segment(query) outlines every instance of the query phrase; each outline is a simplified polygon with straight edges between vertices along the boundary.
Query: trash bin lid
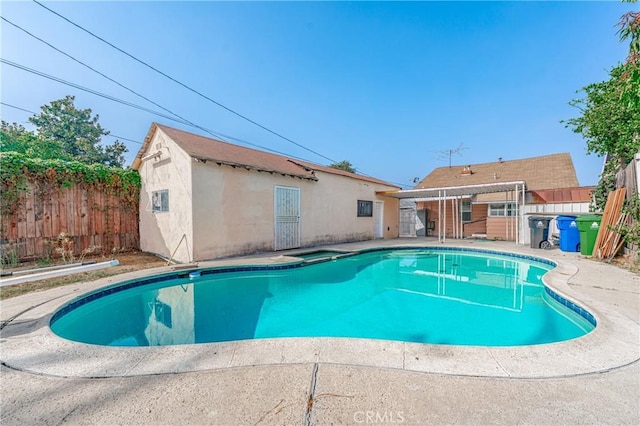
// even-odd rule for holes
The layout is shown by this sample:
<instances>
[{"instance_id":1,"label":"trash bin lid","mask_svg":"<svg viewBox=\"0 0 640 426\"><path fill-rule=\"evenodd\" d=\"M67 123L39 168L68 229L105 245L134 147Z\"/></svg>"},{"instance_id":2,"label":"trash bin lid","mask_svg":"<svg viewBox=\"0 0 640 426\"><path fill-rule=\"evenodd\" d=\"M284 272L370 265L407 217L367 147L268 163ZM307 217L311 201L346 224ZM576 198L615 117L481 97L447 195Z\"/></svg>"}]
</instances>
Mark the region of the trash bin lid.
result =
<instances>
[{"instance_id":1,"label":"trash bin lid","mask_svg":"<svg viewBox=\"0 0 640 426\"><path fill-rule=\"evenodd\" d=\"M553 219L553 217L547 216L529 216L529 220L549 220Z\"/></svg>"},{"instance_id":2,"label":"trash bin lid","mask_svg":"<svg viewBox=\"0 0 640 426\"><path fill-rule=\"evenodd\" d=\"M529 222L540 221L547 221L547 222L554 218L546 216L529 216L529 219L528 217Z\"/></svg>"},{"instance_id":3,"label":"trash bin lid","mask_svg":"<svg viewBox=\"0 0 640 426\"><path fill-rule=\"evenodd\" d=\"M557 224L557 226L560 231L564 231L572 229L577 229L576 216L561 215L556 218Z\"/></svg>"},{"instance_id":4,"label":"trash bin lid","mask_svg":"<svg viewBox=\"0 0 640 426\"><path fill-rule=\"evenodd\" d=\"M596 231L598 230L602 219L602 217L598 215L582 215L584 216L579 216L576 220L578 227L580 232L593 230Z\"/></svg>"},{"instance_id":5,"label":"trash bin lid","mask_svg":"<svg viewBox=\"0 0 640 426\"><path fill-rule=\"evenodd\" d=\"M578 222L595 222L593 221L600 223L602 219L602 216L598 215L581 215L575 220Z\"/></svg>"}]
</instances>

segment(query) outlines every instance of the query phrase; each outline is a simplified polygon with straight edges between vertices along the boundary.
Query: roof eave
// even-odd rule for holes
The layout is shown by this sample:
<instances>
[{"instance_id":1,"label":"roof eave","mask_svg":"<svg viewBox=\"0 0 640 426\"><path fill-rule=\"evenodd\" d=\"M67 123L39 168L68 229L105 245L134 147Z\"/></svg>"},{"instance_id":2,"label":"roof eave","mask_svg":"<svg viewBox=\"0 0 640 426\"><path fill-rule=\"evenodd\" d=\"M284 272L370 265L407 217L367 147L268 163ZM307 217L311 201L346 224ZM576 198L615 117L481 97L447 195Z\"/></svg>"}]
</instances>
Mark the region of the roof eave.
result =
<instances>
[{"instance_id":1,"label":"roof eave","mask_svg":"<svg viewBox=\"0 0 640 426\"><path fill-rule=\"evenodd\" d=\"M213 158L198 156L191 156L196 160L204 163L209 162L215 163L220 166L225 165L235 168L241 168L247 170L253 170L259 172L263 172L271 174L279 174L283 176L287 176L297 178L314 181L318 181L317 177L308 175L289 173L283 171L271 169L257 167L245 164L224 161Z\"/></svg>"},{"instance_id":2,"label":"roof eave","mask_svg":"<svg viewBox=\"0 0 640 426\"><path fill-rule=\"evenodd\" d=\"M383 191L377 193L384 195L396 198L429 198L447 196L469 196L479 194L501 192L511 190L518 186L526 187L525 181L513 181L511 182L506 182L483 184L478 184L462 186L457 186L434 188L428 188L392 191Z\"/></svg>"}]
</instances>

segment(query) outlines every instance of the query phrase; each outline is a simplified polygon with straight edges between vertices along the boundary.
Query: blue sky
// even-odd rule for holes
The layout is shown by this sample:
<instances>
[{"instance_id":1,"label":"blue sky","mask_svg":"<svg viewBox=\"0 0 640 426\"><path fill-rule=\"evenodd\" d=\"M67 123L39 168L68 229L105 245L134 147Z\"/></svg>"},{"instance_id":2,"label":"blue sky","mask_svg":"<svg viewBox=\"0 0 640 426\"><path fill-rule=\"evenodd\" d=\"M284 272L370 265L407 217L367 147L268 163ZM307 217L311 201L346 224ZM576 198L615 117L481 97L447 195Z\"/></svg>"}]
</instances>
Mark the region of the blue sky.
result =
<instances>
[{"instance_id":1,"label":"blue sky","mask_svg":"<svg viewBox=\"0 0 640 426\"><path fill-rule=\"evenodd\" d=\"M424 178L433 168L448 165L447 150L463 147L452 159L454 166L567 152L571 153L581 186L597 184L602 158L586 154L586 142L559 122L579 114L568 103L584 85L608 79L608 69L625 59L628 46L618 41L615 25L624 12L637 9L637 5L613 2L118 2L45 2L47 6L126 51L250 119L330 159L350 161L363 173L410 187L413 177ZM263 130L165 79L30 1L2 1L2 16L169 110L207 129L296 157L326 165L329 161ZM204 132L113 102L3 64L1 70L1 101L31 111L68 94L76 95L76 105L99 114L102 126L116 135L141 142L153 121L200 133ZM157 111L162 110L78 64L5 22L1 22L1 58ZM1 105L2 120L27 124L28 113ZM128 165L141 145L126 140Z\"/></svg>"}]
</instances>

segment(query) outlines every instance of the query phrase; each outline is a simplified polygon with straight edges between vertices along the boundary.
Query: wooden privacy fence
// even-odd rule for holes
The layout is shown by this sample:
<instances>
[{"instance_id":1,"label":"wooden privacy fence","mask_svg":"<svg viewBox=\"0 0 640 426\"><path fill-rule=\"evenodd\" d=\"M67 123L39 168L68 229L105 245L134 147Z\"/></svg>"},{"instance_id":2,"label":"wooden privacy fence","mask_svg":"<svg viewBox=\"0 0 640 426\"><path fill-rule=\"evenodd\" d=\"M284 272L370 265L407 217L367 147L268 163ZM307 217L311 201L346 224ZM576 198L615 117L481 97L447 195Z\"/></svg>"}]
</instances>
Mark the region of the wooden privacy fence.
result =
<instances>
[{"instance_id":1,"label":"wooden privacy fence","mask_svg":"<svg viewBox=\"0 0 640 426\"><path fill-rule=\"evenodd\" d=\"M29 181L26 185L26 191L21 191L19 196L12 201L13 207L8 211L4 211L0 220L1 240L0 254L4 259L23 260L38 258L60 257L64 249L67 253L76 256L91 252L100 253L109 253L122 250L139 248L138 208L122 197L93 186L89 187L77 183L65 188L56 188Z\"/></svg>"}]
</instances>

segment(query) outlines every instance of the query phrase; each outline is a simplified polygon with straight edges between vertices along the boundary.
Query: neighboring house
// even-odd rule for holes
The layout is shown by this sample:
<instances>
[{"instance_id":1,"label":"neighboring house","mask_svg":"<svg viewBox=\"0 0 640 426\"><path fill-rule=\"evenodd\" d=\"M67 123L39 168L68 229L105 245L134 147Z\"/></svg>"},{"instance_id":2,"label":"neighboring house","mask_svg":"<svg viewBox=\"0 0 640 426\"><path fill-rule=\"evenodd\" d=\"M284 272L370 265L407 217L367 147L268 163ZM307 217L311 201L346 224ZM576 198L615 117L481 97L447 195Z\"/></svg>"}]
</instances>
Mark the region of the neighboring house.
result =
<instances>
[{"instance_id":1,"label":"neighboring house","mask_svg":"<svg viewBox=\"0 0 640 426\"><path fill-rule=\"evenodd\" d=\"M528 227L525 216L530 213L565 214L587 211L591 188L578 188L578 182L570 154L564 153L538 157L514 160L501 160L497 162L436 168L411 190L400 191L394 195L400 198L413 198L417 203L417 218L426 225L418 234L444 237L463 238L474 236L523 242L528 242ZM562 202L551 199L557 191L547 191L564 188L556 198L562 198ZM537 205L557 203L555 207L533 207Z\"/></svg>"},{"instance_id":2,"label":"neighboring house","mask_svg":"<svg viewBox=\"0 0 640 426\"><path fill-rule=\"evenodd\" d=\"M140 245L142 250L186 262L253 253L313 246L320 244L367 240L377 238L397 238L398 232L399 200L375 193L399 189L395 185L373 178L231 144L153 123L132 167L139 171L142 183L140 199Z\"/></svg>"}]
</instances>

